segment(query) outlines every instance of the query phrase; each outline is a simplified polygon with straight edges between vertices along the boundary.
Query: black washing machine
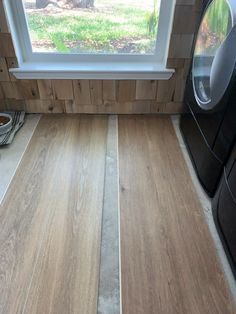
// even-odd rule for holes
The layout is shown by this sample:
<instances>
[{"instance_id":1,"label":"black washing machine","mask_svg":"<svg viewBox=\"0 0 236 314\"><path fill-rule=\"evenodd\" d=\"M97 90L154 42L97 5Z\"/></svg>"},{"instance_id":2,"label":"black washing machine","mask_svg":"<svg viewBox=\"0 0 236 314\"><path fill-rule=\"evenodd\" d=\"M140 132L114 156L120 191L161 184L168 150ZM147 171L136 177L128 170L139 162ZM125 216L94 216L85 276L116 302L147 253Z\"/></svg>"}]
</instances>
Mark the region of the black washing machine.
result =
<instances>
[{"instance_id":1,"label":"black washing machine","mask_svg":"<svg viewBox=\"0 0 236 314\"><path fill-rule=\"evenodd\" d=\"M233 150L233 152L225 168L220 185L215 196L213 200L213 214L216 225L223 244L226 252L234 274L236 279L236 143Z\"/></svg>"},{"instance_id":2,"label":"black washing machine","mask_svg":"<svg viewBox=\"0 0 236 314\"><path fill-rule=\"evenodd\" d=\"M181 130L200 181L209 196L213 196L219 183L223 170L224 166L230 155L236 135L236 0L209 0L204 2L201 21L194 45L194 49L192 57L192 66L187 81L184 101L186 114L182 115L180 125Z\"/></svg>"}]
</instances>

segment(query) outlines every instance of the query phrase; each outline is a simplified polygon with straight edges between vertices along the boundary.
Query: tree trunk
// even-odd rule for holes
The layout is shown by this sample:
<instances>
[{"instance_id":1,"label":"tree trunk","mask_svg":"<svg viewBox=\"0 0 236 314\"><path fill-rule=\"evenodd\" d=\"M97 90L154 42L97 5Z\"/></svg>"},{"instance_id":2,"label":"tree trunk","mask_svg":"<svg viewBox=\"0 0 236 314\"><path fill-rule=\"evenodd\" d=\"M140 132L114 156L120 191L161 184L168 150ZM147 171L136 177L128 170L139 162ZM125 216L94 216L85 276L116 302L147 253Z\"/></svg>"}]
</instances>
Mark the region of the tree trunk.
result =
<instances>
[{"instance_id":1,"label":"tree trunk","mask_svg":"<svg viewBox=\"0 0 236 314\"><path fill-rule=\"evenodd\" d=\"M44 8L49 4L49 0L36 0L36 8L40 9L43 8Z\"/></svg>"},{"instance_id":2,"label":"tree trunk","mask_svg":"<svg viewBox=\"0 0 236 314\"><path fill-rule=\"evenodd\" d=\"M94 5L94 0L70 0L67 2L71 2L73 5L73 7L83 8L87 8L95 6Z\"/></svg>"}]
</instances>

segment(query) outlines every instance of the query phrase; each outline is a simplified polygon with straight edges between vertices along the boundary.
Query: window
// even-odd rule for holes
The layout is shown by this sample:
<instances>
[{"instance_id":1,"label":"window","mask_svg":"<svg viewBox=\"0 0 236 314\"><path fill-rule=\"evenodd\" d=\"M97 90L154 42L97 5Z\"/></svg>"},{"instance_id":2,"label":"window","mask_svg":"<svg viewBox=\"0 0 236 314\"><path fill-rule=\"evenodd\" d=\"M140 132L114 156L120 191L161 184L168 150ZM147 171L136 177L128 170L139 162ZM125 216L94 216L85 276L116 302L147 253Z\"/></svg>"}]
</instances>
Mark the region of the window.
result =
<instances>
[{"instance_id":1,"label":"window","mask_svg":"<svg viewBox=\"0 0 236 314\"><path fill-rule=\"evenodd\" d=\"M155 52L157 31L157 22L159 17L160 7L160 0L123 0L95 0L93 6L86 8L86 3L92 3L88 0L83 1L85 8L73 7L74 0L59 1L54 5L49 3L46 7L41 8L36 2L44 4L46 0L36 1L23 0L27 20L31 42L33 52L81 53L132 54L151 54Z\"/></svg>"},{"instance_id":2,"label":"window","mask_svg":"<svg viewBox=\"0 0 236 314\"><path fill-rule=\"evenodd\" d=\"M20 65L19 69L13 71L17 77L32 78L63 78L68 77L91 78L169 78L173 71L164 69L171 28L175 0L164 1L158 0L52 0L5 0L5 5Z\"/></svg>"}]
</instances>

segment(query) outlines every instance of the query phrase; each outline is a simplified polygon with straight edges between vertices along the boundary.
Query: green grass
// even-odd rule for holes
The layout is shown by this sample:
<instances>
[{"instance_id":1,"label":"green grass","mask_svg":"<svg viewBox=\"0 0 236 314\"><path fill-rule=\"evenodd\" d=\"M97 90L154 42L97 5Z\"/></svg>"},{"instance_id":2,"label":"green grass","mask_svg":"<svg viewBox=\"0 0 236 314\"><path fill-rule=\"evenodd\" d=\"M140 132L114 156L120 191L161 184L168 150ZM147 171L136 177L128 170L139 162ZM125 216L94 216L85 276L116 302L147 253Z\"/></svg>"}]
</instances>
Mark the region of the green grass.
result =
<instances>
[{"instance_id":1,"label":"green grass","mask_svg":"<svg viewBox=\"0 0 236 314\"><path fill-rule=\"evenodd\" d=\"M213 33L214 33L218 36L223 39L225 39L225 35L228 33L228 29L229 25L228 23L230 14L229 7L226 1L224 0L218 0L211 4L210 8L208 9L207 18L209 25L209 27Z\"/></svg>"},{"instance_id":2,"label":"green grass","mask_svg":"<svg viewBox=\"0 0 236 314\"><path fill-rule=\"evenodd\" d=\"M149 35L148 28L147 17L148 11L142 9L123 6L119 6L113 5L113 12L106 14L106 12L86 12L82 15L64 16L53 16L36 13L29 13L28 19L32 40L41 42L50 40L58 52L81 52L85 51L94 52L117 52L120 44L125 45L131 37L135 42L132 47L134 53L143 53L150 52L155 43L156 33Z\"/></svg>"}]
</instances>

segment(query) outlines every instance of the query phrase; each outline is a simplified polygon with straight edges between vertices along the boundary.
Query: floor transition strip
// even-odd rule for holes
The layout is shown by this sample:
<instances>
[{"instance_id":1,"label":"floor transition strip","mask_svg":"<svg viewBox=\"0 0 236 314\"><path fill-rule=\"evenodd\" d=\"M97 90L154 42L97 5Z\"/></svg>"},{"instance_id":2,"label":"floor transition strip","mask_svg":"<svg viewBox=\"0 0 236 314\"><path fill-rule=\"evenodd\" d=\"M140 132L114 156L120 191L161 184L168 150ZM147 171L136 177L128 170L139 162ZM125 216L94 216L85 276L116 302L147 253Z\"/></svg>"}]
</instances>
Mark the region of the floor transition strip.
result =
<instances>
[{"instance_id":1,"label":"floor transition strip","mask_svg":"<svg viewBox=\"0 0 236 314\"><path fill-rule=\"evenodd\" d=\"M108 124L107 150L106 157L105 179L104 190L103 213L101 252L100 275L99 289L98 310L98 314L120 314L120 297L119 274L119 236L118 205L118 123L117 116L110 114Z\"/></svg>"}]
</instances>

